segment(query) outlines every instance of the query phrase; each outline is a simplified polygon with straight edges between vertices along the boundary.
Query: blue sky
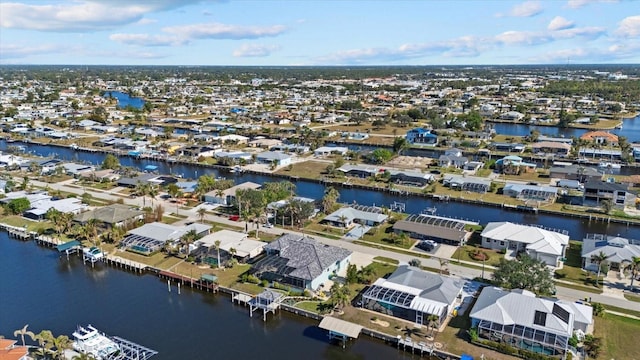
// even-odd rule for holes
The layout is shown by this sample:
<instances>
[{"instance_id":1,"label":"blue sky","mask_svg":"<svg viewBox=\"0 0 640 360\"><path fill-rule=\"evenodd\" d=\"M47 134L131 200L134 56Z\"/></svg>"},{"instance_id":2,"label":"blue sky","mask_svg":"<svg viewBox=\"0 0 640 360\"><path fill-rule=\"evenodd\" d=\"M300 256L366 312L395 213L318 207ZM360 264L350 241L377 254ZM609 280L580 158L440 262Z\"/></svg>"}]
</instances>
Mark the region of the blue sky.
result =
<instances>
[{"instance_id":1,"label":"blue sky","mask_svg":"<svg viewBox=\"0 0 640 360\"><path fill-rule=\"evenodd\" d=\"M416 0L398 1L287 0L283 1L261 0L219 1L193 0L76 0L6 1L0 2L0 63L9 64L252 65L419 65L582 63L640 63L640 1L627 0L479 1Z\"/></svg>"}]
</instances>

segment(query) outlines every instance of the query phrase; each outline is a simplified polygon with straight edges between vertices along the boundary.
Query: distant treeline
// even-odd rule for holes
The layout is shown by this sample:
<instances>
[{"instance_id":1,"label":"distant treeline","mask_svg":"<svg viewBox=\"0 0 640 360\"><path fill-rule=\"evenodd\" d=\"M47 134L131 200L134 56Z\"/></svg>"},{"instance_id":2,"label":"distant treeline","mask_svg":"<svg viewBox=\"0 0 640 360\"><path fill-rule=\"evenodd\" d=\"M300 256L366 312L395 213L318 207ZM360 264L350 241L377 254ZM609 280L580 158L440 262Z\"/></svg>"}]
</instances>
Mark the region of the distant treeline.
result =
<instances>
[{"instance_id":1,"label":"distant treeline","mask_svg":"<svg viewBox=\"0 0 640 360\"><path fill-rule=\"evenodd\" d=\"M541 91L550 95L583 96L595 96L610 100L631 103L640 101L640 82L636 80L621 80L617 81L595 80L573 81L561 80L563 81L551 82Z\"/></svg>"}]
</instances>

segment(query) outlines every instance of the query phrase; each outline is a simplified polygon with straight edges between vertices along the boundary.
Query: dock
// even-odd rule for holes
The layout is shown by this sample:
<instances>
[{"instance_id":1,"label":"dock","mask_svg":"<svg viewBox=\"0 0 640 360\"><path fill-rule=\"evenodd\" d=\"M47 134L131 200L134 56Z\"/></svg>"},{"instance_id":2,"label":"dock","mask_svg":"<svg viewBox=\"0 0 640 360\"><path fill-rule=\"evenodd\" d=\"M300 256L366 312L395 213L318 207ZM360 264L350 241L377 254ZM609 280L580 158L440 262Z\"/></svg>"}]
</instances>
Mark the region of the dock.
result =
<instances>
[{"instance_id":1,"label":"dock","mask_svg":"<svg viewBox=\"0 0 640 360\"><path fill-rule=\"evenodd\" d=\"M266 321L267 315L270 311L274 315L279 308L281 303L284 299L284 294L270 289L266 289L256 296L252 298L249 302L250 310L250 317L252 317L254 311L262 310L263 314L263 321Z\"/></svg>"},{"instance_id":2,"label":"dock","mask_svg":"<svg viewBox=\"0 0 640 360\"><path fill-rule=\"evenodd\" d=\"M216 294L219 290L219 286L217 283L217 277L214 275L202 275L200 279L196 279L168 271L161 270L157 273L159 277L163 279L167 279L167 283L169 291L171 291L170 284L172 282L176 282L178 286L178 293L180 293L180 288L187 284L192 288L199 289L205 291L211 291Z\"/></svg>"},{"instance_id":3,"label":"dock","mask_svg":"<svg viewBox=\"0 0 640 360\"><path fill-rule=\"evenodd\" d=\"M413 341L410 337L405 337L404 339L398 334L398 348L402 347L403 351L409 351L413 353L418 353L421 355L426 354L430 355L434 355L434 351L435 352L443 347L442 343L436 342L426 343L421 341L417 342Z\"/></svg>"},{"instance_id":4,"label":"dock","mask_svg":"<svg viewBox=\"0 0 640 360\"><path fill-rule=\"evenodd\" d=\"M326 316L321 321L318 327L328 331L329 340L336 339L342 342L342 347L345 348L348 339L356 339L364 328L360 325L342 320L337 318Z\"/></svg>"},{"instance_id":5,"label":"dock","mask_svg":"<svg viewBox=\"0 0 640 360\"><path fill-rule=\"evenodd\" d=\"M138 273L142 273L148 269L148 265L138 262L131 260L126 259L113 255L106 255L104 258L104 262L109 265Z\"/></svg>"}]
</instances>

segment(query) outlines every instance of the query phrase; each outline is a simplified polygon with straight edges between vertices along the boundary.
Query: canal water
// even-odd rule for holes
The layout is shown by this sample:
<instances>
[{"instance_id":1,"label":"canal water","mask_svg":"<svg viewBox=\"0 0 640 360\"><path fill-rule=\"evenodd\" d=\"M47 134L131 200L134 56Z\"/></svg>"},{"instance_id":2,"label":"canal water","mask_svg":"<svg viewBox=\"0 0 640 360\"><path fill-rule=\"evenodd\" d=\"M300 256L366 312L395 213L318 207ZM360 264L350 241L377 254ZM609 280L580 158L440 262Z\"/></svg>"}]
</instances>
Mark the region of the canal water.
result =
<instances>
[{"instance_id":1,"label":"canal water","mask_svg":"<svg viewBox=\"0 0 640 360\"><path fill-rule=\"evenodd\" d=\"M127 106L131 106L137 109L142 109L145 102L143 98L133 97L129 96L129 94L118 91L105 92L104 97L108 98L110 95L117 100L117 108L126 108Z\"/></svg>"},{"instance_id":2,"label":"canal water","mask_svg":"<svg viewBox=\"0 0 640 360\"><path fill-rule=\"evenodd\" d=\"M564 138L578 137L591 130L571 128L562 128L551 126L543 126L522 124L506 123L493 123L492 125L497 134L516 136L528 136L533 130L537 130L541 133L539 134L554 137L566 137ZM640 116L633 117L635 118L624 119L622 129L606 130L619 136L626 136L629 142L640 142Z\"/></svg>"},{"instance_id":3,"label":"canal water","mask_svg":"<svg viewBox=\"0 0 640 360\"><path fill-rule=\"evenodd\" d=\"M280 311L263 323L261 315L250 318L248 308L233 304L228 296L184 289L179 296L175 285L169 293L166 284L153 275L136 275L99 264L93 269L89 266L84 266L79 258L60 258L55 250L38 246L34 243L9 239L6 232L0 232L0 335L11 338L15 330L29 323L29 330L37 333L45 328L57 335L71 335L77 326L90 324L111 335L116 335L159 351L153 359L310 359L409 359L412 355L403 353L391 346L363 335L355 341L349 343L346 349L329 342L326 332L316 327L318 322Z\"/></svg>"},{"instance_id":4,"label":"canal water","mask_svg":"<svg viewBox=\"0 0 640 360\"><path fill-rule=\"evenodd\" d=\"M497 207L461 203L453 201L443 202L420 197L410 197L376 191L360 189L338 188L340 195L339 201L346 203L356 202L365 205L391 206L395 202L404 204L406 213L421 213L424 209L435 207L438 215L468 220L477 221L483 224L496 221L507 221L526 224L535 224L554 229L563 229L569 231L570 239L583 239L587 233L602 233L640 239L640 227L623 224L611 224L561 216L557 215L537 214L507 210ZM170 164L159 161L126 157L120 157L121 165L134 167L142 170L147 165L157 165L159 173L180 175L186 179L194 179L204 174L231 177L238 183L248 181L259 183L279 181L282 179L263 175L249 174L235 175L214 169L185 164ZM41 156L53 156L66 160L89 162L97 165L101 164L105 154L80 151L66 148L35 144L23 144L28 152ZM295 181L297 195L321 200L325 190L325 186L316 182L301 180ZM6 150L7 142L0 140L0 150Z\"/></svg>"}]
</instances>

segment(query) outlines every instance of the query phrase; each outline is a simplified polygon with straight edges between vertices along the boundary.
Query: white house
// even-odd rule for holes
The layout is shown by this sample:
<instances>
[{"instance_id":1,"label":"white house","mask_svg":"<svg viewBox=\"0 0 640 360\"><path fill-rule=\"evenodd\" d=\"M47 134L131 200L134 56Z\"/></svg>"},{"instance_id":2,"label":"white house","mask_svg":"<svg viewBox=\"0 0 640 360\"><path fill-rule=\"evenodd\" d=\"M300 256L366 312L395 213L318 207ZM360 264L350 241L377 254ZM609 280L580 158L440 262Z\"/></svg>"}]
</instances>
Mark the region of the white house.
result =
<instances>
[{"instance_id":1,"label":"white house","mask_svg":"<svg viewBox=\"0 0 640 360\"><path fill-rule=\"evenodd\" d=\"M236 194L237 190L242 189L258 189L262 186L256 183L250 182L245 182L224 190L213 190L205 194L204 195L204 201L209 203L220 204L227 206L232 205L236 198Z\"/></svg>"},{"instance_id":2,"label":"white house","mask_svg":"<svg viewBox=\"0 0 640 360\"><path fill-rule=\"evenodd\" d=\"M542 261L548 265L555 268L560 266L569 243L568 231L557 232L533 226L516 224L509 222L489 222L481 234L483 247L497 250L506 249L510 255L515 255L521 252L526 252L530 257Z\"/></svg>"}]
</instances>

